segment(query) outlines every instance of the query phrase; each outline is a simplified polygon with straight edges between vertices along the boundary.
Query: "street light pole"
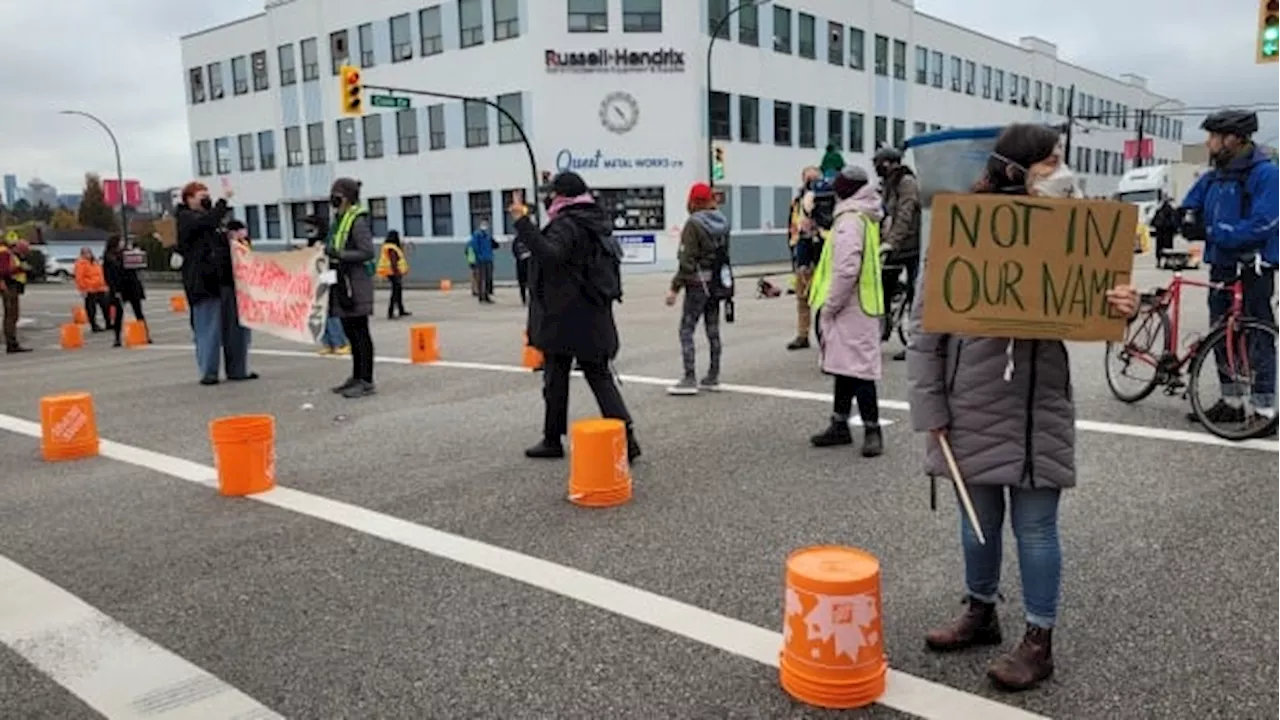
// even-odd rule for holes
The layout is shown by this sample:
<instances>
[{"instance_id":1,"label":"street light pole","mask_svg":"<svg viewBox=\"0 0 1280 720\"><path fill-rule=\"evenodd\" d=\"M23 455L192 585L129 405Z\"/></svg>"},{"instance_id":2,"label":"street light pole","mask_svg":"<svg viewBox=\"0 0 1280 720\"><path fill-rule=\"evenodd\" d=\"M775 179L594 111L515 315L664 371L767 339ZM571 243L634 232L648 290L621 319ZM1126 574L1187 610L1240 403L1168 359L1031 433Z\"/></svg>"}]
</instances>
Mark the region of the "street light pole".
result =
<instances>
[{"instance_id":1,"label":"street light pole","mask_svg":"<svg viewBox=\"0 0 1280 720\"><path fill-rule=\"evenodd\" d=\"M710 105L713 79L712 74L712 60L715 44L721 33L726 27L729 19L747 7L758 8L772 2L772 0L740 0L739 4L729 9L727 13L721 17L712 29L706 57L707 118L706 122L707 140L708 185L714 189L715 184L714 173L714 139L712 129L712 115Z\"/></svg>"},{"instance_id":2,"label":"street light pole","mask_svg":"<svg viewBox=\"0 0 1280 720\"><path fill-rule=\"evenodd\" d=\"M120 148L116 136L106 123L91 113L74 110L62 110L59 114L80 116L90 119L101 127L108 135L113 145L115 156L119 197L119 209L121 228L121 240L128 238L128 232L126 202L126 194L122 166Z\"/></svg>"}]
</instances>

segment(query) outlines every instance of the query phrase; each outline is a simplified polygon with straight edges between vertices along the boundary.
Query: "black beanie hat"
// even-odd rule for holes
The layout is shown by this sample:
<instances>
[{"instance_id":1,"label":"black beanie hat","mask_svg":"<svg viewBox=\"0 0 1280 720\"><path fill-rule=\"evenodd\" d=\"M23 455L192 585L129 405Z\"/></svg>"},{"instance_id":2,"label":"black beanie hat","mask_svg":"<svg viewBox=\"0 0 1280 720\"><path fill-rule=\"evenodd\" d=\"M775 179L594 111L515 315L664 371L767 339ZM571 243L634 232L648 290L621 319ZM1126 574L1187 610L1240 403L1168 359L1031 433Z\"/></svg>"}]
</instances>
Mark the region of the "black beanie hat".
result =
<instances>
[{"instance_id":1,"label":"black beanie hat","mask_svg":"<svg viewBox=\"0 0 1280 720\"><path fill-rule=\"evenodd\" d=\"M853 196L856 192L869 182L869 177L864 170L856 166L848 166L835 177L832 184L835 195L838 199L843 200Z\"/></svg>"}]
</instances>

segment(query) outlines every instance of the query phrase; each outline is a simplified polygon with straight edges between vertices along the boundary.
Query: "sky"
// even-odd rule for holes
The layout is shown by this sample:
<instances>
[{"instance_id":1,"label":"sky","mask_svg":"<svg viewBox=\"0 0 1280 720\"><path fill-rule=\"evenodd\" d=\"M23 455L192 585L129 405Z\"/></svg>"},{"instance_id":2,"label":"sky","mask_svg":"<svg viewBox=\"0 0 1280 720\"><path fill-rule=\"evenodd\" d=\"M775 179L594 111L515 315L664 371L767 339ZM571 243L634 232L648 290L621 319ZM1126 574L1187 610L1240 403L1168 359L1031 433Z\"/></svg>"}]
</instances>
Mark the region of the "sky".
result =
<instances>
[{"instance_id":1,"label":"sky","mask_svg":"<svg viewBox=\"0 0 1280 720\"><path fill-rule=\"evenodd\" d=\"M190 171L190 149L185 124L185 94L178 39L181 35L260 12L263 0L222 0L195 3L161 0L0 0L0 27L13 29L0 46L0 66L5 69L0 102L0 173L16 173L23 184L36 176L67 193L80 191L86 170L114 176L114 157L107 135L88 119L57 114L63 109L84 110L103 118L115 132L122 148L126 175L155 190L184 183ZM1047 0L915 0L918 10L1014 43L1022 35L1036 35L1057 44L1062 59L1112 76L1131 72L1147 77L1152 91L1177 97L1192 106L1275 103L1280 90L1278 66L1254 64L1255 0L1076 0L1068 4ZM1278 132L1276 113L1262 114L1258 141L1273 141ZM1199 118L1186 118L1189 129L1198 126Z\"/></svg>"}]
</instances>

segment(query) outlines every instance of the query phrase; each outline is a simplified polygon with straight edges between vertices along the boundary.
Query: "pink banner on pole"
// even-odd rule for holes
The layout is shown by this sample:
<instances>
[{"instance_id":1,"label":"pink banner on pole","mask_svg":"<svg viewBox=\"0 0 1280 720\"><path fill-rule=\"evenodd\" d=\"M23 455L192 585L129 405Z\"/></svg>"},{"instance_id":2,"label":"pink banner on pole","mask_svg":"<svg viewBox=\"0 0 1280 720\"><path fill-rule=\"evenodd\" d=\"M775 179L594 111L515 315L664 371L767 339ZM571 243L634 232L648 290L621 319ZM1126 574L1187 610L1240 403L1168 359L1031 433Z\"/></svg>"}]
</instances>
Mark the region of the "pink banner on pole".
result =
<instances>
[{"instance_id":1,"label":"pink banner on pole","mask_svg":"<svg viewBox=\"0 0 1280 720\"><path fill-rule=\"evenodd\" d=\"M1138 140L1134 139L1124 141L1124 155L1125 159L1132 160L1136 158L1148 159L1154 157L1154 140L1151 138L1143 138L1140 150Z\"/></svg>"},{"instance_id":2,"label":"pink banner on pole","mask_svg":"<svg viewBox=\"0 0 1280 720\"><path fill-rule=\"evenodd\" d=\"M142 204L142 188L138 180L126 179L124 183L124 201L127 206L138 207ZM121 194L119 181L115 179L102 179L101 183L105 202L109 206L117 206L120 202Z\"/></svg>"}]
</instances>

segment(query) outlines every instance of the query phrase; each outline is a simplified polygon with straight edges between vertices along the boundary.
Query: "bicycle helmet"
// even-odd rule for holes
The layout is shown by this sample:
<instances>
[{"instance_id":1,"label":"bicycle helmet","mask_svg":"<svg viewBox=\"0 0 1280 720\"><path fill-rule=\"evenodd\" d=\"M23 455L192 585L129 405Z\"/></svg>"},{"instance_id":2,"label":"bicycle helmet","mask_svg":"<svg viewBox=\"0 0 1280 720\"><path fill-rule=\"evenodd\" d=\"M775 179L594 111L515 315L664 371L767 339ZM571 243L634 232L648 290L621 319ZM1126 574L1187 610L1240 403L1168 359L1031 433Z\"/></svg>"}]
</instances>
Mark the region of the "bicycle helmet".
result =
<instances>
[{"instance_id":1,"label":"bicycle helmet","mask_svg":"<svg viewBox=\"0 0 1280 720\"><path fill-rule=\"evenodd\" d=\"M903 158L902 152L893 147L882 147L873 155L873 164L878 165L885 163L901 163Z\"/></svg>"},{"instance_id":2,"label":"bicycle helmet","mask_svg":"<svg viewBox=\"0 0 1280 720\"><path fill-rule=\"evenodd\" d=\"M1208 115L1201 124L1201 129L1211 133L1226 135L1234 135L1241 138L1248 138L1259 129L1258 118L1255 112L1242 110L1226 109Z\"/></svg>"}]
</instances>

